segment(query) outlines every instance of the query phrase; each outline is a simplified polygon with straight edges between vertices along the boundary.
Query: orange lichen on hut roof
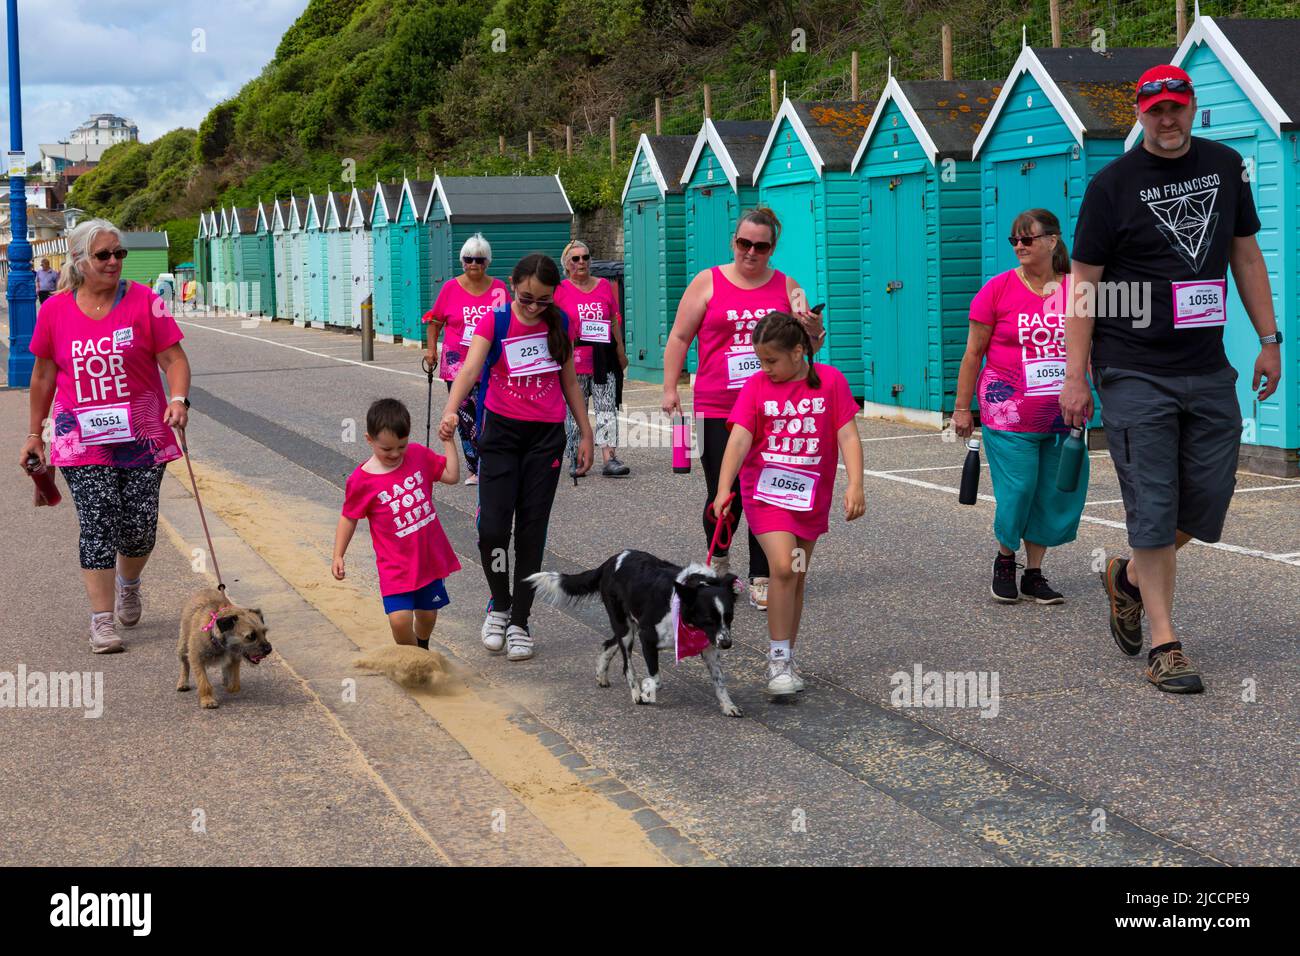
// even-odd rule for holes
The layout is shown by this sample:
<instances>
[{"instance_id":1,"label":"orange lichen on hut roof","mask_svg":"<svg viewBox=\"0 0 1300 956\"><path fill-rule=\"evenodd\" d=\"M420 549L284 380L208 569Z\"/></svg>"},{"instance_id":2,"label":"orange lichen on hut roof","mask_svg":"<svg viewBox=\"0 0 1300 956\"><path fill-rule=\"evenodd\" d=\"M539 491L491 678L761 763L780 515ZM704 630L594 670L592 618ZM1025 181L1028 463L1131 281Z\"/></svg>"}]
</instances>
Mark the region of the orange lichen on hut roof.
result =
<instances>
[{"instance_id":1,"label":"orange lichen on hut roof","mask_svg":"<svg viewBox=\"0 0 1300 956\"><path fill-rule=\"evenodd\" d=\"M1133 94L1133 84L1126 82L1114 83L1079 83L1074 85L1075 90L1095 112L1115 128L1123 128L1132 125L1135 121Z\"/></svg>"},{"instance_id":2,"label":"orange lichen on hut roof","mask_svg":"<svg viewBox=\"0 0 1300 956\"><path fill-rule=\"evenodd\" d=\"M826 129L839 136L850 137L860 136L862 131L870 125L872 114L872 107L868 104L853 104L845 107L833 106L815 106L810 108L809 113L818 126Z\"/></svg>"}]
</instances>

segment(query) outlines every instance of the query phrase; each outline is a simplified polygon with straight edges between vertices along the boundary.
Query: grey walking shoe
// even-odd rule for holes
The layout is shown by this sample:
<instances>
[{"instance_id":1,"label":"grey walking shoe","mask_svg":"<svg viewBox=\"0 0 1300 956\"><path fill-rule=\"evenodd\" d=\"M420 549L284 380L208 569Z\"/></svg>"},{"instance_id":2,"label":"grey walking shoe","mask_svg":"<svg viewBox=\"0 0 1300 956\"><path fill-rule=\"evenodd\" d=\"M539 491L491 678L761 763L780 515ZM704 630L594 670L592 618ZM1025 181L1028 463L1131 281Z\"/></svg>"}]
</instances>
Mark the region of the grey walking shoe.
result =
<instances>
[{"instance_id":1,"label":"grey walking shoe","mask_svg":"<svg viewBox=\"0 0 1300 956\"><path fill-rule=\"evenodd\" d=\"M627 477L630 473L630 468L621 462L616 456L612 456L604 465L602 472L602 476L609 477Z\"/></svg>"},{"instance_id":2,"label":"grey walking shoe","mask_svg":"<svg viewBox=\"0 0 1300 956\"><path fill-rule=\"evenodd\" d=\"M114 615L111 611L91 615L90 632L89 642L92 653L99 654L116 653L121 652L125 649L123 643L117 634Z\"/></svg>"},{"instance_id":3,"label":"grey walking shoe","mask_svg":"<svg viewBox=\"0 0 1300 956\"><path fill-rule=\"evenodd\" d=\"M136 626L142 617L142 599L140 593L141 581L137 578L134 584L125 584L122 578L115 577L116 584L115 607L114 613L119 623L128 628Z\"/></svg>"}]
</instances>

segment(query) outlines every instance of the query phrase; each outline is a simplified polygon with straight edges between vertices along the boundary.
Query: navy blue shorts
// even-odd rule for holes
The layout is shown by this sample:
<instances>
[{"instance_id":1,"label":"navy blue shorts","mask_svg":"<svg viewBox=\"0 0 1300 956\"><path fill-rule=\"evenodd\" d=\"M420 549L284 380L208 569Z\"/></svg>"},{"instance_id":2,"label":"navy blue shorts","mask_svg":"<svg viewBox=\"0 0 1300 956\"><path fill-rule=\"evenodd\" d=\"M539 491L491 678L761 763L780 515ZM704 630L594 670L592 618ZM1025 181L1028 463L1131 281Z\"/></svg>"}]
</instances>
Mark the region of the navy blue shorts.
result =
<instances>
[{"instance_id":1,"label":"navy blue shorts","mask_svg":"<svg viewBox=\"0 0 1300 956\"><path fill-rule=\"evenodd\" d=\"M412 591L383 596L383 605L386 614L404 610L436 610L451 603L442 579L436 579L427 585Z\"/></svg>"}]
</instances>

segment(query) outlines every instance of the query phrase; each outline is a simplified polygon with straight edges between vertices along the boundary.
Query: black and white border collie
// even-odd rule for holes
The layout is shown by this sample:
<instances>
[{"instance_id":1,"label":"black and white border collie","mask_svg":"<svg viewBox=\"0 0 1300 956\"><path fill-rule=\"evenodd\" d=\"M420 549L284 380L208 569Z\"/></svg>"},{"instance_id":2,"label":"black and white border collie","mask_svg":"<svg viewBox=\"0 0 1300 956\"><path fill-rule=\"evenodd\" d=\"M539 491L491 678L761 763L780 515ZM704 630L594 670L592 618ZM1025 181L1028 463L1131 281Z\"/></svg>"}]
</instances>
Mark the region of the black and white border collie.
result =
<instances>
[{"instance_id":1,"label":"black and white border collie","mask_svg":"<svg viewBox=\"0 0 1300 956\"><path fill-rule=\"evenodd\" d=\"M634 703L654 704L660 683L657 652L662 649L672 651L676 644L669 611L674 591L680 598L681 615L685 622L704 631L710 645L700 653L709 671L722 713L739 718L743 712L732 702L725 686L717 650L731 648L731 627L740 580L733 573L720 576L703 564L681 567L642 551L624 550L591 571L571 575L545 571L527 577L539 599L556 606L574 605L599 593L610 620L613 636L604 642L596 667L597 685L609 687L608 669L616 648L622 657L624 674ZM633 633L639 638L649 675L638 683L631 657Z\"/></svg>"}]
</instances>

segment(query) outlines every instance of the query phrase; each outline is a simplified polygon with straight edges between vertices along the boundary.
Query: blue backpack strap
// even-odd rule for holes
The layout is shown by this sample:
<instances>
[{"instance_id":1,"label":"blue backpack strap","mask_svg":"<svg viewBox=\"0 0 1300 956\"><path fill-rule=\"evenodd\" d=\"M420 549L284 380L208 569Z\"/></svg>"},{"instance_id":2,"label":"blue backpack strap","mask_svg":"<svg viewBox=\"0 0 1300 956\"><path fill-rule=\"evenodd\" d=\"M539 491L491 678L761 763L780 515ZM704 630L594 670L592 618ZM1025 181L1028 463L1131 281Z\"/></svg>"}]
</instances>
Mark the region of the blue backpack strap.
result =
<instances>
[{"instance_id":1,"label":"blue backpack strap","mask_svg":"<svg viewBox=\"0 0 1300 956\"><path fill-rule=\"evenodd\" d=\"M477 434L482 435L485 412L485 401L491 370L500 360L503 353L503 342L508 333L511 314L508 304L492 310L494 335L475 391L475 421Z\"/></svg>"}]
</instances>

